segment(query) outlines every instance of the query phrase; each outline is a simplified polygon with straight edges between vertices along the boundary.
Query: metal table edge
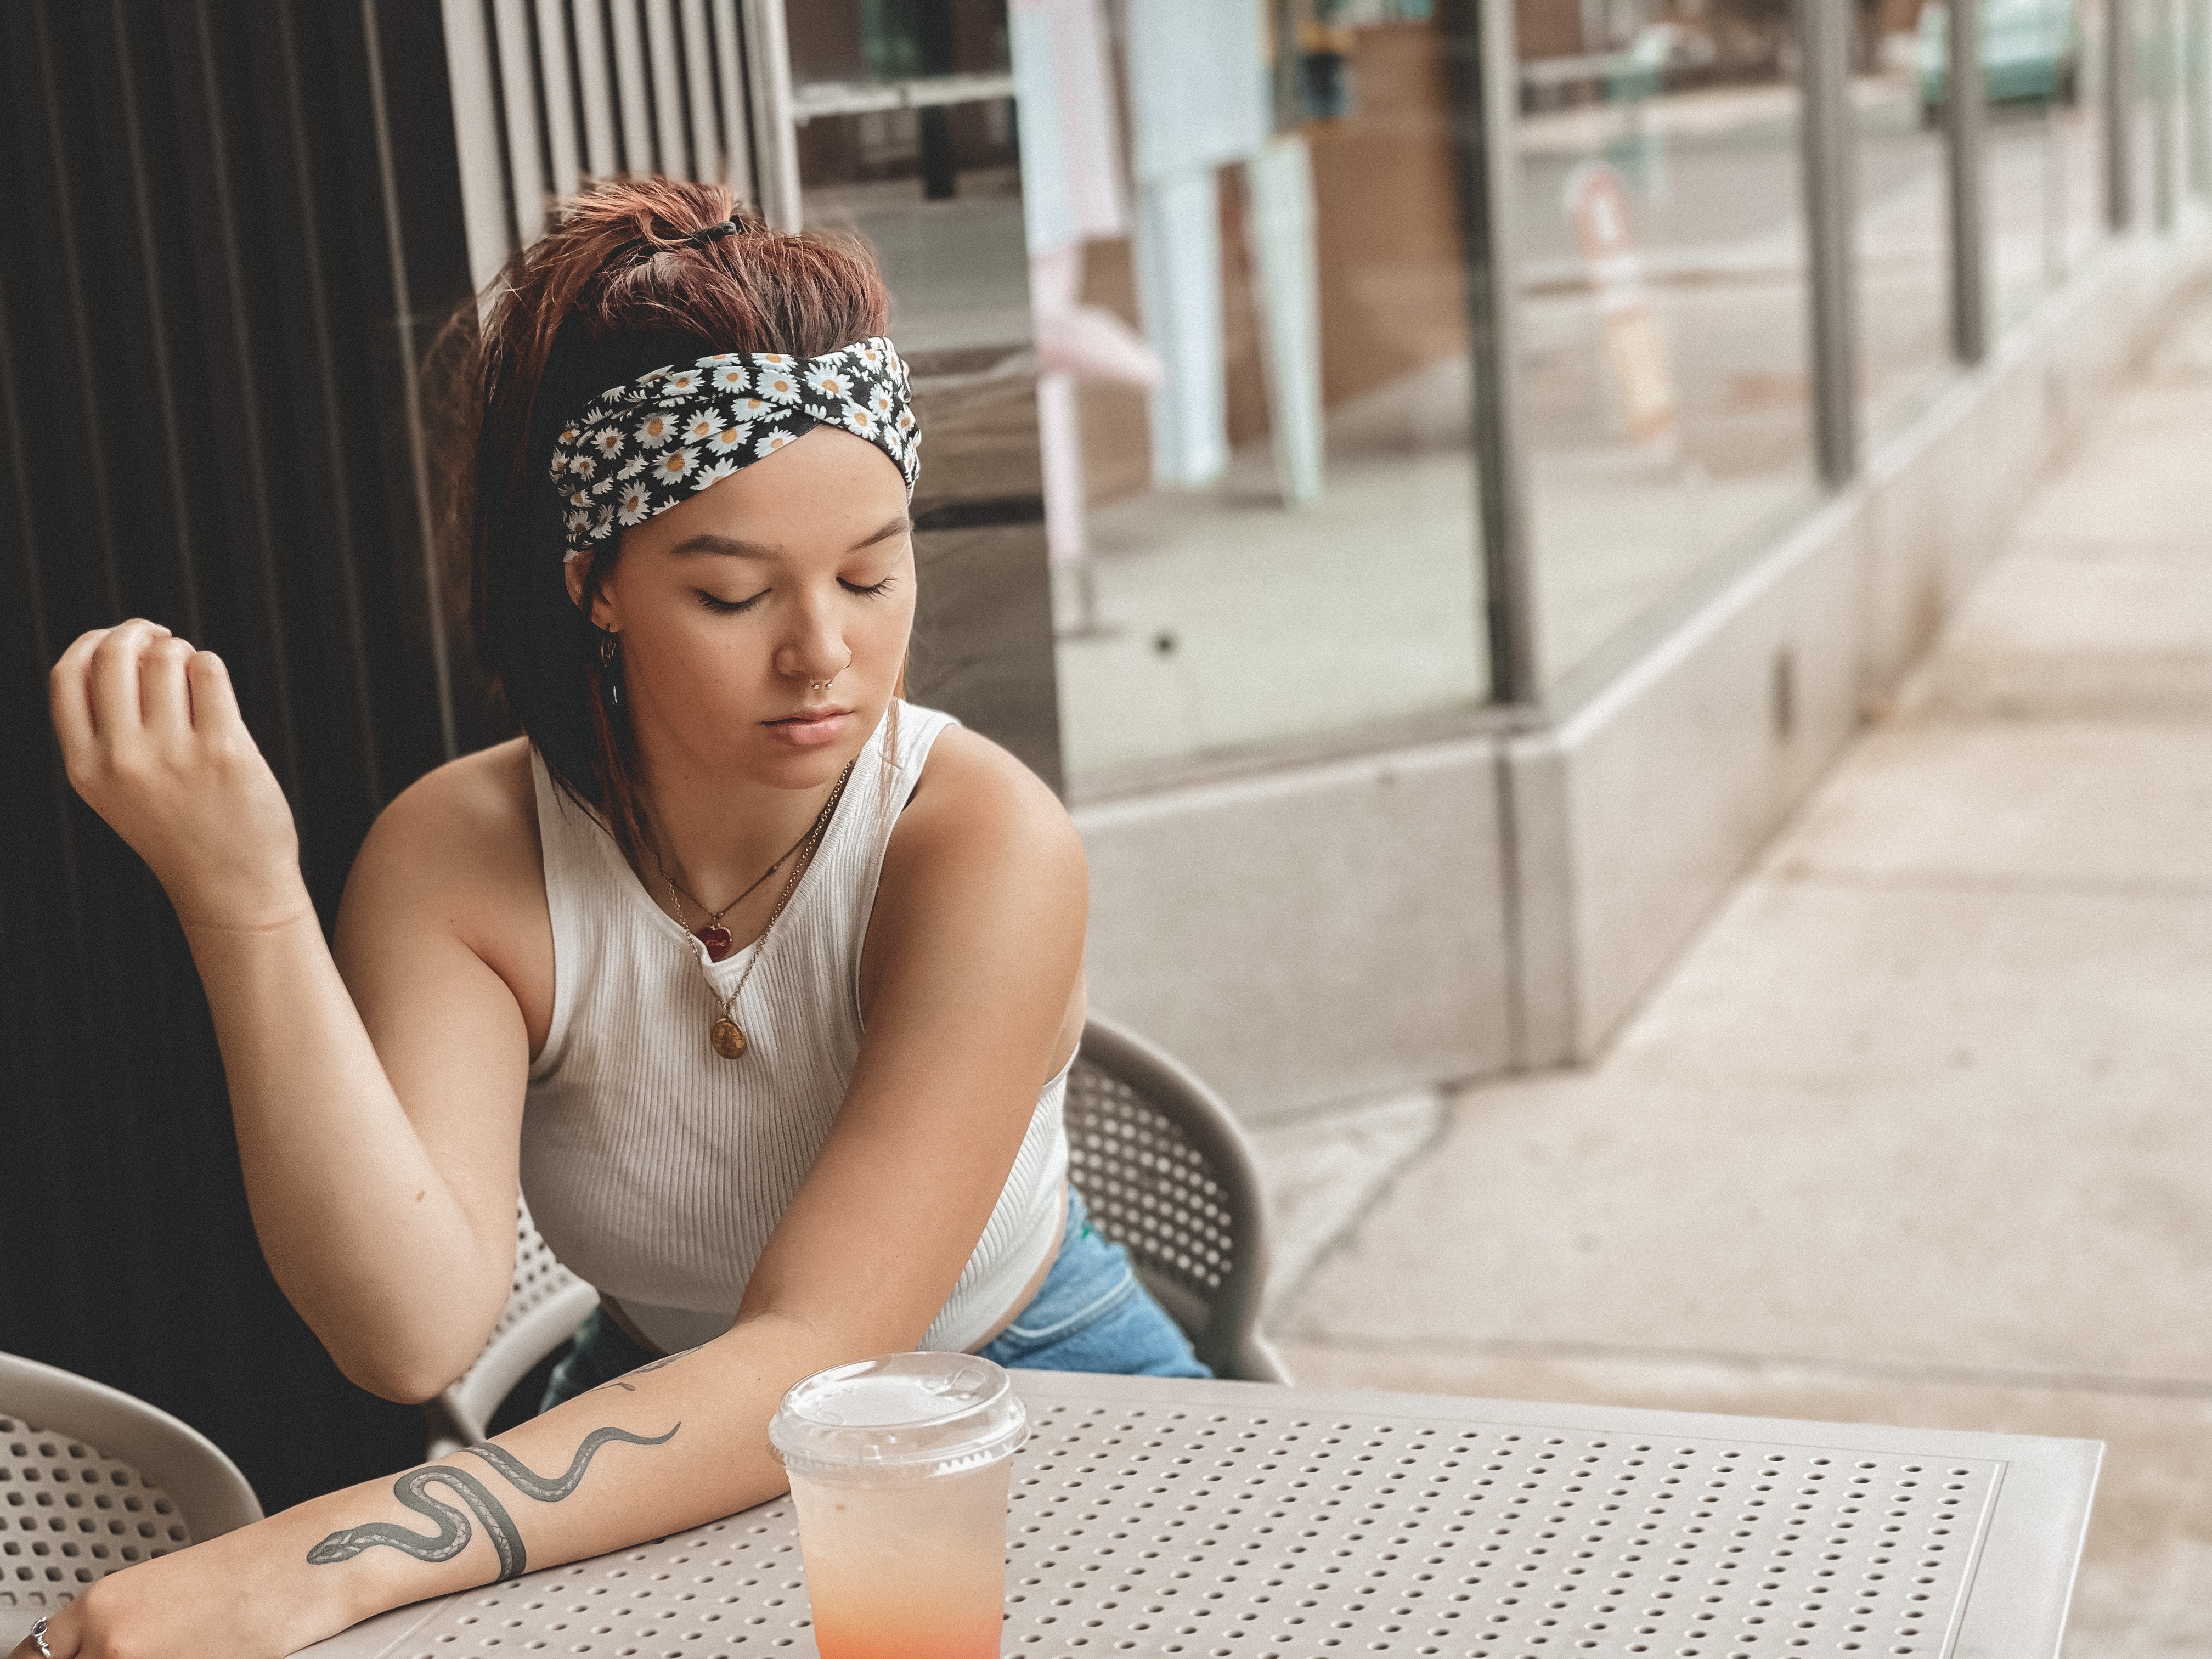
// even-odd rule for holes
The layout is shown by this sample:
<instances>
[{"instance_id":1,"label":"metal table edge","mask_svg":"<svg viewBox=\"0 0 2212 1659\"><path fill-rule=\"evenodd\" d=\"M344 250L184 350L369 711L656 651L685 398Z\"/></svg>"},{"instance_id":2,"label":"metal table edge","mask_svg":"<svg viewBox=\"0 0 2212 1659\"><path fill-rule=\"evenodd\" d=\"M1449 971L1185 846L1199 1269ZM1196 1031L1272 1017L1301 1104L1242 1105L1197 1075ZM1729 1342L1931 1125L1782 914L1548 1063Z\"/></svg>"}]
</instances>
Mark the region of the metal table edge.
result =
<instances>
[{"instance_id":1,"label":"metal table edge","mask_svg":"<svg viewBox=\"0 0 2212 1659\"><path fill-rule=\"evenodd\" d=\"M1967 1457L2008 1462L2039 1448L2073 1447L2100 1453L2103 1443L2001 1433L1676 1411L1240 1382L1173 1380L1171 1397L1159 1396L1160 1379L1073 1372L1014 1371L1015 1389L1027 1401L1109 1401L1169 1407L1214 1405L1232 1409L1276 1408L1285 1412L1417 1417L1441 1421L1649 1436L1674 1434L1729 1440L1759 1439L1780 1444L1902 1455Z\"/></svg>"}]
</instances>

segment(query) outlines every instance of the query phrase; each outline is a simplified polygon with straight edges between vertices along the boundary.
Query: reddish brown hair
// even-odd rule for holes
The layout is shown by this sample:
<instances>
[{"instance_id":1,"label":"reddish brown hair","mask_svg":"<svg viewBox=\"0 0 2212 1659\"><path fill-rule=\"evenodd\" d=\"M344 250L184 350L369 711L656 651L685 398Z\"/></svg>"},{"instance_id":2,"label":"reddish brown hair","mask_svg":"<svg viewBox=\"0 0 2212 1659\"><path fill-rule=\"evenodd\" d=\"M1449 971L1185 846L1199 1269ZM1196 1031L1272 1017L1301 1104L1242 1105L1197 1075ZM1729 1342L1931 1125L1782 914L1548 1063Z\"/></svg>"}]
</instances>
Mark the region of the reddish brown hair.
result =
<instances>
[{"instance_id":1,"label":"reddish brown hair","mask_svg":"<svg viewBox=\"0 0 2212 1659\"><path fill-rule=\"evenodd\" d=\"M568 596L558 499L546 471L554 433L602 390L660 364L716 351L775 351L811 357L886 331L890 301L866 249L843 239L772 233L721 186L655 179L597 180L561 209L552 229L511 259L497 281L466 375L474 464L459 480L456 524L471 548L477 642L488 668L501 682L511 709L563 789L595 806L634 860L647 842L633 778L627 709L608 705L600 670L601 632L588 622L589 604L620 556L619 535L594 557L581 610ZM690 238L736 216L741 231L699 244Z\"/></svg>"}]
</instances>

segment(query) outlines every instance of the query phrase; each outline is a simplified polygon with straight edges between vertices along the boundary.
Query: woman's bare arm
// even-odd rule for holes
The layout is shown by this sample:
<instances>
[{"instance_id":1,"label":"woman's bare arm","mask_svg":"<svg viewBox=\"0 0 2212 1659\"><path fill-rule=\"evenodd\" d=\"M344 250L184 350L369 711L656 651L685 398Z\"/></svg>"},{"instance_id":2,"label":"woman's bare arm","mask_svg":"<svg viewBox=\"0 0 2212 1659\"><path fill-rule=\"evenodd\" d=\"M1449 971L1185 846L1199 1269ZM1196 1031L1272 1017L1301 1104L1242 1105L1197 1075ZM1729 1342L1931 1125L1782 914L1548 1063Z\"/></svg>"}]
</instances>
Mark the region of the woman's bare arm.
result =
<instances>
[{"instance_id":1,"label":"woman's bare arm","mask_svg":"<svg viewBox=\"0 0 2212 1659\"><path fill-rule=\"evenodd\" d=\"M373 835L345 908L376 1029L372 1034L325 941L300 874L294 823L281 792L243 724L222 663L148 623L85 635L60 659L50 681L53 718L72 783L152 866L175 904L205 988L225 1066L252 1212L264 1254L288 1296L349 1377L390 1398L425 1398L467 1366L496 1317L511 1273L516 1131L528 1058L522 1019L514 993L456 931L472 873L471 836L443 848L427 846L429 813L398 802Z\"/></svg>"},{"instance_id":2,"label":"woman's bare arm","mask_svg":"<svg viewBox=\"0 0 2212 1659\"><path fill-rule=\"evenodd\" d=\"M173 1659L269 1659L386 1607L658 1537L755 1504L785 1489L764 1431L781 1393L799 1378L832 1364L914 1346L952 1289L998 1198L1054 1060L1081 957L1085 900L1082 853L1067 818L1042 785L979 740L956 746L899 826L871 928L868 1025L859 1066L825 1149L757 1267L735 1326L713 1342L568 1401L477 1449L315 1500L247 1529L104 1579L68 1612L55 1659L105 1659L142 1652ZM439 1504L468 1529L465 1545L446 1560L426 1559Z\"/></svg>"}]
</instances>

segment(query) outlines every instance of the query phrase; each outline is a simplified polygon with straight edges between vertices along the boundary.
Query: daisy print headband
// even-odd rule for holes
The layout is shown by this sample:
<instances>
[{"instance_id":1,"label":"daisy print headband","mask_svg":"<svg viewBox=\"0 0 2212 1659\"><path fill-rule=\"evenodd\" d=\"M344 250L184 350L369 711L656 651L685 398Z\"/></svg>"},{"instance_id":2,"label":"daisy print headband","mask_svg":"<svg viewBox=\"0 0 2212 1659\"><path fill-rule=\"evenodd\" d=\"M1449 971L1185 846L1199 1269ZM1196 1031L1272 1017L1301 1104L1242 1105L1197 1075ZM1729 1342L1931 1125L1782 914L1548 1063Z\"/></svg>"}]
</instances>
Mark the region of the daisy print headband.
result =
<instances>
[{"instance_id":1,"label":"daisy print headband","mask_svg":"<svg viewBox=\"0 0 2212 1659\"><path fill-rule=\"evenodd\" d=\"M804 357L779 353L724 352L656 368L600 393L583 413L561 430L555 441L550 477L562 498L567 560L587 555L619 529L636 525L795 441L819 424L841 428L874 444L899 467L910 498L918 476L918 432L905 365L887 337L874 337L820 356Z\"/></svg>"}]
</instances>

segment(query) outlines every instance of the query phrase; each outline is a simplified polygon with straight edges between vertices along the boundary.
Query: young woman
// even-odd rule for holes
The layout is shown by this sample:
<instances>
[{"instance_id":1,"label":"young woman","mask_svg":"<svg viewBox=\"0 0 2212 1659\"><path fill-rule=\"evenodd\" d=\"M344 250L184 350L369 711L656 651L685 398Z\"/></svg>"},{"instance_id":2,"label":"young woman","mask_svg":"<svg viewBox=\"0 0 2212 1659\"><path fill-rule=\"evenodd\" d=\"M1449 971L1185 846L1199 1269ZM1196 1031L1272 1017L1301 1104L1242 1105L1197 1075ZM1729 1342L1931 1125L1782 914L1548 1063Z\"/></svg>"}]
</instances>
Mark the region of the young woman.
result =
<instances>
[{"instance_id":1,"label":"young woman","mask_svg":"<svg viewBox=\"0 0 2212 1659\"><path fill-rule=\"evenodd\" d=\"M823 1366L916 1346L975 1350L1011 1365L1204 1374L1068 1189L1060 1104L1084 1018L1085 868L1078 838L1052 794L1000 749L899 696L914 611L914 422L879 283L863 257L829 240L768 234L719 189L656 180L595 186L508 270L482 339L471 507L480 635L526 736L440 768L388 806L361 850L327 950L301 879L291 814L244 725L221 661L143 619L84 635L52 672L52 710L72 782L160 877L186 929L219 1031L258 1235L284 1291L350 1378L392 1400L427 1400L474 1360L507 1293L518 1189L556 1252L603 1292L538 1417L484 1447L332 1495L100 1582L15 1650L15 1659L273 1659L386 1607L668 1534L781 1492L764 1428L785 1389Z\"/></svg>"}]
</instances>

